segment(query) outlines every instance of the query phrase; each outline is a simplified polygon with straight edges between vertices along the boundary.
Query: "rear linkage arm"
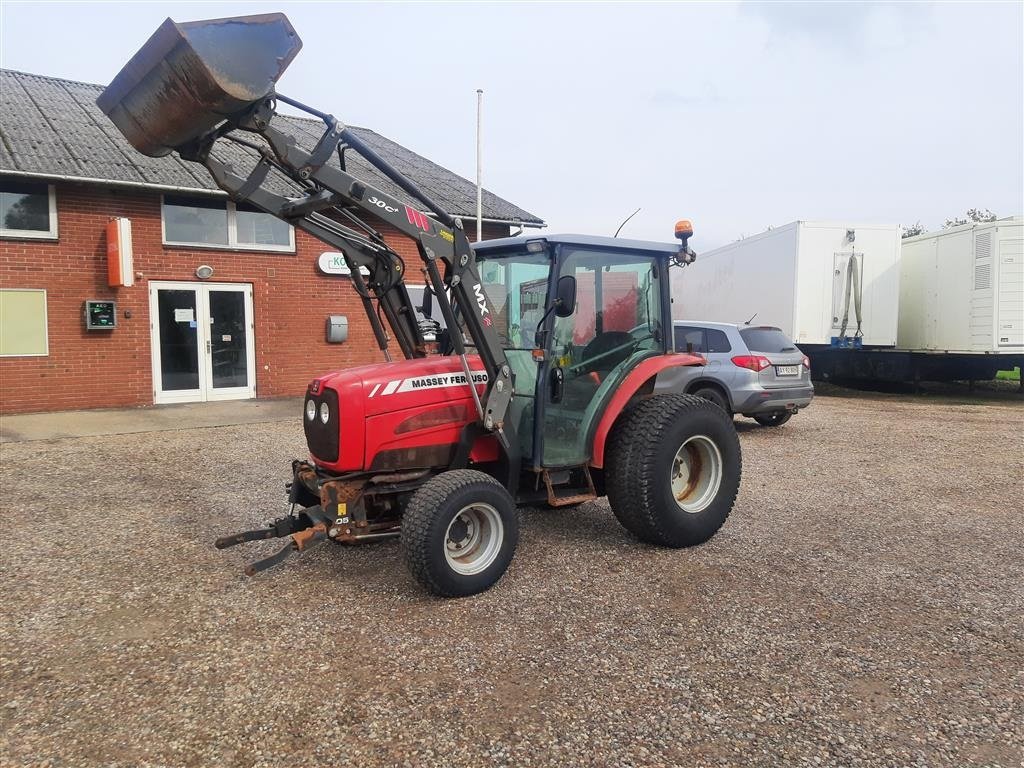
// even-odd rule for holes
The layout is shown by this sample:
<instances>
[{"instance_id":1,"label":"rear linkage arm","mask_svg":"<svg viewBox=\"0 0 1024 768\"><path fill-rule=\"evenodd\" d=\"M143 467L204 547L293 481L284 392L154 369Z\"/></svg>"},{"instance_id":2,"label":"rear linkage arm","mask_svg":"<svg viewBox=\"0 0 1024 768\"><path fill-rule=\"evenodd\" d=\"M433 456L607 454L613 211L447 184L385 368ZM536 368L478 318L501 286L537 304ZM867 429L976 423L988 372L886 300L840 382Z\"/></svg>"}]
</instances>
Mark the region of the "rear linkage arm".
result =
<instances>
[{"instance_id":1,"label":"rear linkage arm","mask_svg":"<svg viewBox=\"0 0 1024 768\"><path fill-rule=\"evenodd\" d=\"M461 221L448 213L337 119L276 93L179 152L184 158L205 164L217 184L236 201L246 201L331 245L344 255L379 345L387 357L387 339L358 267L369 269L369 285L406 358L420 357L426 354L411 299L406 288L403 261L380 236L354 217L348 218L365 229L360 232L318 212L327 208L354 207L380 218L416 242L434 296L450 331L454 352L460 356L467 381L471 381L465 347L454 310L456 306L489 377L483 402L478 399L475 386L470 386L483 427L497 434L507 453L516 454L513 426L505 420L513 390L513 378L493 323L494 311L483 290L475 260ZM413 198L423 203L437 217L435 221L386 193L340 169L327 165L328 159L350 147ZM297 146L294 138L271 125L277 99L320 117L327 127L311 154ZM234 167L210 155L217 138L226 137L260 152L261 158L245 179L235 173ZM307 190L307 196L294 200L264 189L264 182L273 167ZM235 128L262 136L270 150L229 135Z\"/></svg>"}]
</instances>

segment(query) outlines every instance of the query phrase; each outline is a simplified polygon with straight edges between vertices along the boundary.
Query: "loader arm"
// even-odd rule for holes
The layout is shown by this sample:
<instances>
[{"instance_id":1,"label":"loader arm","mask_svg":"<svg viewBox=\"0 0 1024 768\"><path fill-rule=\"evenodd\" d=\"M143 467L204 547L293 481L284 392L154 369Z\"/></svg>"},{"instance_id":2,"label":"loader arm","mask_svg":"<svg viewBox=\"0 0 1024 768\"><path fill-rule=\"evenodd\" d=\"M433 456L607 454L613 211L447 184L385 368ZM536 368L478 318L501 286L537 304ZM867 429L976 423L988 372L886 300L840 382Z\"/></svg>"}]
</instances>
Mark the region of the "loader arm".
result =
<instances>
[{"instance_id":1,"label":"loader arm","mask_svg":"<svg viewBox=\"0 0 1024 768\"><path fill-rule=\"evenodd\" d=\"M273 94L242 115L178 151L183 158L203 163L217 184L235 200L247 202L326 242L344 255L379 345L386 353L387 345L382 326L369 298L371 293L377 300L406 359L426 355L413 304L406 287L404 263L379 234L344 209L355 208L382 219L415 242L439 308L449 329L453 352L461 357L467 381L471 379L463 340L455 314L455 308L488 373L488 385L477 409L484 428L498 433L507 446L514 442L507 439L505 419L514 384L501 342L492 324L493 310L481 286L474 255L461 224L333 116L321 113L288 98ZM343 170L327 164L331 158L351 148L434 214L435 220ZM271 125L278 99L314 114L325 122L325 131L311 153L301 149L293 137ZM213 157L211 151L218 139L238 140L231 135L235 129L255 133L264 139L270 151L253 144L247 145L260 152L260 160L243 178L232 165ZM267 190L264 183L273 167L307 189L305 197L289 198ZM320 212L328 208L347 217L350 227ZM365 282L358 269L365 266L371 274Z\"/></svg>"},{"instance_id":2,"label":"loader arm","mask_svg":"<svg viewBox=\"0 0 1024 768\"><path fill-rule=\"evenodd\" d=\"M482 399L470 384L481 426L497 435L512 459L516 444L505 418L512 395L513 378L493 323L494 312L481 286L474 256L461 223L335 118L277 93L276 82L301 47L301 42L285 15L277 13L179 24L168 18L98 97L97 104L136 149L156 158L176 151L184 159L203 164L218 185L235 201L248 203L316 237L343 254L376 339L388 361L388 338L380 314L384 316L405 358L426 356L425 342L405 282L405 263L376 230L352 211L373 214L414 240L427 278L450 333L451 352L459 356L468 382L472 380L456 311L485 367L489 379ZM311 152L306 150L274 120L280 101L320 118L326 128ZM345 151L355 151L414 200L429 209L434 219L346 171ZM256 165L240 170L216 156L215 147L226 140L247 147ZM272 171L289 179L300 191L295 197L278 194L268 182ZM339 168L328 164L337 155ZM360 273L360 266L368 270L367 280Z\"/></svg>"}]
</instances>

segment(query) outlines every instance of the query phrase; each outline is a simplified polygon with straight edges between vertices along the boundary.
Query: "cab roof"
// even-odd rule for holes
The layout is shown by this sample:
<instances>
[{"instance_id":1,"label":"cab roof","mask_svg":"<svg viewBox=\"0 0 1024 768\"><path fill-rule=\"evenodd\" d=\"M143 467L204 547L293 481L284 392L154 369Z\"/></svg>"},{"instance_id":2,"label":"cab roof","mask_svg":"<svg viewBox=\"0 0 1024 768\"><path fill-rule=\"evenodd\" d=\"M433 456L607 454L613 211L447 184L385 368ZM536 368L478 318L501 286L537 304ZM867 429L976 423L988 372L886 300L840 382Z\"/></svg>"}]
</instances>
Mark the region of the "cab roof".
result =
<instances>
[{"instance_id":1,"label":"cab roof","mask_svg":"<svg viewBox=\"0 0 1024 768\"><path fill-rule=\"evenodd\" d=\"M583 247L654 252L674 256L679 253L680 245L676 243L669 243L577 234L546 234L544 235L527 235L489 240L473 244L474 251L484 253L502 250L514 250L524 248L527 242L542 240L549 244L573 245Z\"/></svg>"}]
</instances>

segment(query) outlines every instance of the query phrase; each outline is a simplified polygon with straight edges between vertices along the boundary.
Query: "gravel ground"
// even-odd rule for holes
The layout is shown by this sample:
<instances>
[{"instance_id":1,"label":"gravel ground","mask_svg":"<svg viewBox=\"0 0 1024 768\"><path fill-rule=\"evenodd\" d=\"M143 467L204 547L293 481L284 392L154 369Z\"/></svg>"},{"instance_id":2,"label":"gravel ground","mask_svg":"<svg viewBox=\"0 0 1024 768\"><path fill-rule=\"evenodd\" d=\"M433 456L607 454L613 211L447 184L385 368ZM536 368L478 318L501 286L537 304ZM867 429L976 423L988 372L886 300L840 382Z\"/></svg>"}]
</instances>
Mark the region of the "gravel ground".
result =
<instances>
[{"instance_id":1,"label":"gravel ground","mask_svg":"<svg viewBox=\"0 0 1024 768\"><path fill-rule=\"evenodd\" d=\"M1019 766L1024 758L1024 530L1021 507L1023 409L1017 405L935 405L909 399L822 399L778 431L739 421L745 465L740 497L729 521L711 542L693 550L667 551L639 545L618 526L603 500L566 512L527 510L518 555L499 586L476 598L446 602L423 595L403 569L395 542L350 548L324 547L269 574L247 580L240 567L263 544L219 553L211 545L217 535L257 524L278 513L288 460L305 452L299 424L283 423L5 445L2 450L2 763L12 766L540 766L766 765Z\"/></svg>"}]
</instances>

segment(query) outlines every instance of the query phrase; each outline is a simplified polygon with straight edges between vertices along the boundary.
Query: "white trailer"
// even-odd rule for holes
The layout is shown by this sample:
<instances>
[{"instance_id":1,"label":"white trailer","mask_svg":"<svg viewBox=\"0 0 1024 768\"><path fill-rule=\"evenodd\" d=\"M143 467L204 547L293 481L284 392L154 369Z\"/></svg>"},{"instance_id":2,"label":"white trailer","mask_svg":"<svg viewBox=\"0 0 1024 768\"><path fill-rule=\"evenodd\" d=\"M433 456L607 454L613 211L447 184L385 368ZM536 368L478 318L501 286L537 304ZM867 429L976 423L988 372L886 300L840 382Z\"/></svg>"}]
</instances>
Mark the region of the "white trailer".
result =
<instances>
[{"instance_id":1,"label":"white trailer","mask_svg":"<svg viewBox=\"0 0 1024 768\"><path fill-rule=\"evenodd\" d=\"M688 267L672 271L673 319L741 323L753 318L755 323L778 326L808 353L816 347L894 347L897 339L899 288L900 227L857 223L797 221L702 254Z\"/></svg>"},{"instance_id":2,"label":"white trailer","mask_svg":"<svg viewBox=\"0 0 1024 768\"><path fill-rule=\"evenodd\" d=\"M992 222L966 225L905 239L902 244L901 279L897 348L910 351L1011 355L1024 353L1024 218L1014 217Z\"/></svg>"}]
</instances>

